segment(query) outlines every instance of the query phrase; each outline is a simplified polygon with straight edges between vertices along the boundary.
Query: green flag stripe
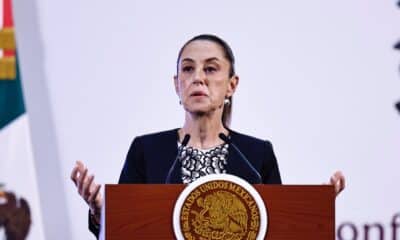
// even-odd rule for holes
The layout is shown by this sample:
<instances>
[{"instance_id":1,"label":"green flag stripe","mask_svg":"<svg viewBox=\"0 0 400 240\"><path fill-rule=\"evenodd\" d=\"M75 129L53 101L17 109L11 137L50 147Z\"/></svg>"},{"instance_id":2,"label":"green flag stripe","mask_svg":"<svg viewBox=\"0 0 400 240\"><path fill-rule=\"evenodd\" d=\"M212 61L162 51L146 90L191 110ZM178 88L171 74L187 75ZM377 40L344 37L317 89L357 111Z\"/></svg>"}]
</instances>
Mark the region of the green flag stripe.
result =
<instances>
[{"instance_id":1,"label":"green flag stripe","mask_svg":"<svg viewBox=\"0 0 400 240\"><path fill-rule=\"evenodd\" d=\"M23 100L22 85L20 76L20 72L18 64L18 57L16 60L16 79L10 80L1 80L0 83L0 130L12 121L24 113L25 113L24 98Z\"/></svg>"}]
</instances>

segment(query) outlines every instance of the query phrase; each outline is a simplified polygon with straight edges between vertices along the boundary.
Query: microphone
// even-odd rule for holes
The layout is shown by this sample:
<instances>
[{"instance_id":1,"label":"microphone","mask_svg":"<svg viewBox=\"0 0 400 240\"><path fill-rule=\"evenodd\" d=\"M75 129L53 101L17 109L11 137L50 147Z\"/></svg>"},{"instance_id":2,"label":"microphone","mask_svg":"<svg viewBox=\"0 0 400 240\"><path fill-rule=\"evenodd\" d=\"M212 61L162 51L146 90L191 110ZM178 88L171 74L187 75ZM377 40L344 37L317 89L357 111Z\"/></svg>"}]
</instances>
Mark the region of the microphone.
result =
<instances>
[{"instance_id":1,"label":"microphone","mask_svg":"<svg viewBox=\"0 0 400 240\"><path fill-rule=\"evenodd\" d=\"M190 135L188 134L187 133L184 137L184 138L181 145L178 150L178 153L175 159L175 160L169 170L165 181L166 184L170 184L171 182L171 176L173 171L176 167L178 160L183 148L187 145L190 139Z\"/></svg>"},{"instance_id":2,"label":"microphone","mask_svg":"<svg viewBox=\"0 0 400 240\"><path fill-rule=\"evenodd\" d=\"M231 146L232 146L234 150L238 153L240 157L249 167L254 173L257 177L259 181L260 185L262 182L262 178L258 171L256 170L250 162L245 156L239 149L225 134L221 133L220 132L219 136L223 141L227 143Z\"/></svg>"},{"instance_id":3,"label":"microphone","mask_svg":"<svg viewBox=\"0 0 400 240\"><path fill-rule=\"evenodd\" d=\"M394 45L394 47L395 49L400 50L400 41L398 42ZM400 6L400 1L399 3L399 8Z\"/></svg>"}]
</instances>

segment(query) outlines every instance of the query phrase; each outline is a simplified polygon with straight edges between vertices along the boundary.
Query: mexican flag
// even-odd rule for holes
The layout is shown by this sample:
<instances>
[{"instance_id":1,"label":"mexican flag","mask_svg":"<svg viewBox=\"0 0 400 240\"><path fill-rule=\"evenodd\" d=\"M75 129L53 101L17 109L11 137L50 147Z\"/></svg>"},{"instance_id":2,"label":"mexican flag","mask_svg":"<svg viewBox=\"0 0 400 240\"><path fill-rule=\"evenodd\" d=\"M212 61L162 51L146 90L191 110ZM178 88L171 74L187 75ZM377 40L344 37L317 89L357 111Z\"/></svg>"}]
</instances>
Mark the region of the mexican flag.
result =
<instances>
[{"instance_id":1,"label":"mexican flag","mask_svg":"<svg viewBox=\"0 0 400 240\"><path fill-rule=\"evenodd\" d=\"M43 229L41 215L39 194L37 184L35 167L31 142L28 115L25 107L22 88L23 83L19 69L16 53L16 43L15 39L11 0L0 0L0 26L2 26L0 33L0 185L2 190L14 192L19 197L25 198L30 206L32 223L30 229L27 239L38 240L44 239ZM0 240L4 231L0 229Z\"/></svg>"}]
</instances>

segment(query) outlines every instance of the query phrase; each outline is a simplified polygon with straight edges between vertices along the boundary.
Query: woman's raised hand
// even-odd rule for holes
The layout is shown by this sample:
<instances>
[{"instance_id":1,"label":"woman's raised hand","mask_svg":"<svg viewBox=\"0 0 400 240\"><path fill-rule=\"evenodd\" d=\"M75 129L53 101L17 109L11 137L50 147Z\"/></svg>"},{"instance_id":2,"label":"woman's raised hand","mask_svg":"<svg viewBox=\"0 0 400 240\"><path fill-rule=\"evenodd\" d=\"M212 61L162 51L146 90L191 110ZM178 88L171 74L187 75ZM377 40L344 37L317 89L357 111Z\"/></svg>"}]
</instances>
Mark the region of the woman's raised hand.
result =
<instances>
[{"instance_id":1,"label":"woman's raised hand","mask_svg":"<svg viewBox=\"0 0 400 240\"><path fill-rule=\"evenodd\" d=\"M100 189L101 185L94 182L94 174L89 175L87 167L81 162L77 161L75 166L72 171L71 175L71 179L75 184L77 188L79 194L86 202L89 205L92 216L93 215L96 222L100 224L100 219L102 204L102 198L100 193Z\"/></svg>"},{"instance_id":2,"label":"woman's raised hand","mask_svg":"<svg viewBox=\"0 0 400 240\"><path fill-rule=\"evenodd\" d=\"M345 186L345 178L341 171L337 171L331 176L330 180L330 184L334 186L336 194L336 196L338 196L340 192L344 190Z\"/></svg>"}]
</instances>

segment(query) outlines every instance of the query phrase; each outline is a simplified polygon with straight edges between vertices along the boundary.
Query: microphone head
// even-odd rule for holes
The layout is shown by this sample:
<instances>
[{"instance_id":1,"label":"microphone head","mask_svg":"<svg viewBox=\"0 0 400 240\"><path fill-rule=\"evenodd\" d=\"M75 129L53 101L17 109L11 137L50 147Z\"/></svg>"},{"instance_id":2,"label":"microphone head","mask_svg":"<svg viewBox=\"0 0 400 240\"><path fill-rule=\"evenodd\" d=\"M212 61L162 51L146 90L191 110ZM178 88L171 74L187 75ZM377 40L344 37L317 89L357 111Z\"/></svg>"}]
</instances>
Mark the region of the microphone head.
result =
<instances>
[{"instance_id":1,"label":"microphone head","mask_svg":"<svg viewBox=\"0 0 400 240\"><path fill-rule=\"evenodd\" d=\"M219 133L219 135L218 135L220 138L220 140L221 138L224 142L229 143L231 142L229 138L223 133Z\"/></svg>"},{"instance_id":2,"label":"microphone head","mask_svg":"<svg viewBox=\"0 0 400 240\"><path fill-rule=\"evenodd\" d=\"M400 101L396 103L395 106L399 113L400 113Z\"/></svg>"},{"instance_id":3,"label":"microphone head","mask_svg":"<svg viewBox=\"0 0 400 240\"><path fill-rule=\"evenodd\" d=\"M400 41L398 42L394 45L394 47L395 49L400 50Z\"/></svg>"},{"instance_id":4,"label":"microphone head","mask_svg":"<svg viewBox=\"0 0 400 240\"><path fill-rule=\"evenodd\" d=\"M184 137L183 142L182 140L182 145L185 146L187 145L190 139L190 135L188 134L187 133Z\"/></svg>"}]
</instances>

